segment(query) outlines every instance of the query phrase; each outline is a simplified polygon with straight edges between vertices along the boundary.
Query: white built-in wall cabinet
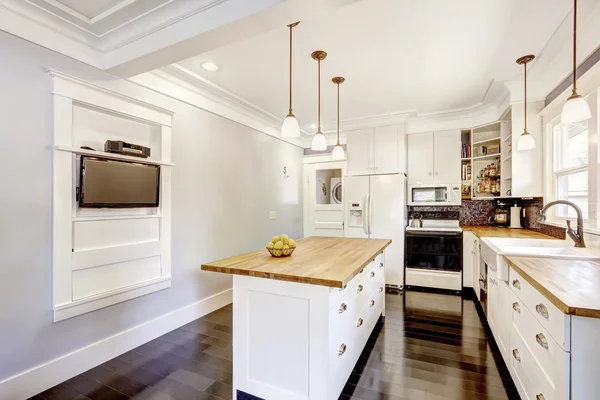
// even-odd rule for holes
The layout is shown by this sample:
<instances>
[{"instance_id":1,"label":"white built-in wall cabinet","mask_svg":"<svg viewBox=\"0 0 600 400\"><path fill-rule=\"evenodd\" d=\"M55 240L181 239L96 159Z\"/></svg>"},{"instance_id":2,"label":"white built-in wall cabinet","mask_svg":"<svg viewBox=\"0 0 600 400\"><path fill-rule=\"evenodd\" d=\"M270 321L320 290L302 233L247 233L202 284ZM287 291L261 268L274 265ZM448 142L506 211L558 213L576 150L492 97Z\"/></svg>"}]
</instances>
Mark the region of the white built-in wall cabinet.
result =
<instances>
[{"instance_id":1,"label":"white built-in wall cabinet","mask_svg":"<svg viewBox=\"0 0 600 400\"><path fill-rule=\"evenodd\" d=\"M56 322L169 287L171 279L171 144L171 130L172 112L87 82L50 70L53 83L53 119L54 123L53 170L53 257L52 261L53 279L53 309ZM81 155L88 155L160 166L160 179L159 208L91 208L80 208L76 197L79 184ZM148 159L102 152L105 140L121 140L150 147L152 152ZM83 150L80 146L87 146L96 150Z\"/></svg>"},{"instance_id":2,"label":"white built-in wall cabinet","mask_svg":"<svg viewBox=\"0 0 600 400\"><path fill-rule=\"evenodd\" d=\"M534 136L537 145L535 149L526 151L517 151L517 145L520 135L524 128L524 104L514 104L503 115L500 120L484 125L468 129L463 129L460 136L461 146L461 166L460 170L462 185L462 199L493 199L501 197L543 197L543 147L542 122L539 113L543 107L543 103L528 103L528 131Z\"/></svg>"},{"instance_id":3,"label":"white built-in wall cabinet","mask_svg":"<svg viewBox=\"0 0 600 400\"><path fill-rule=\"evenodd\" d=\"M460 158L461 132L458 130L448 130L450 131L431 132L408 135L408 182L417 184L424 183L458 183L460 180Z\"/></svg>"},{"instance_id":4,"label":"white built-in wall cabinet","mask_svg":"<svg viewBox=\"0 0 600 400\"><path fill-rule=\"evenodd\" d=\"M406 159L405 157L406 151L405 132L404 125L396 125L392 126L385 126L347 132L347 173L352 176L361 175L387 174L400 173L405 172Z\"/></svg>"}]
</instances>

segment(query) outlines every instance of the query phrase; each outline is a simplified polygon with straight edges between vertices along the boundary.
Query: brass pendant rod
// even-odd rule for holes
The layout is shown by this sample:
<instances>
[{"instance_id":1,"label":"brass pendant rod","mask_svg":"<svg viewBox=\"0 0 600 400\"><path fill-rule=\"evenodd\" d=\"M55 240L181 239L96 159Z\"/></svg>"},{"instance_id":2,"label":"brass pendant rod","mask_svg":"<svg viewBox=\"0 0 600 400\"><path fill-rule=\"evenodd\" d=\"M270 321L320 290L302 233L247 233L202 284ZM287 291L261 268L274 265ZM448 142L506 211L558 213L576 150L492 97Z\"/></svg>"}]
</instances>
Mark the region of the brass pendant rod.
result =
<instances>
[{"instance_id":1,"label":"brass pendant rod","mask_svg":"<svg viewBox=\"0 0 600 400\"><path fill-rule=\"evenodd\" d=\"M318 129L317 133L321 133L321 59L318 59Z\"/></svg>"},{"instance_id":2,"label":"brass pendant rod","mask_svg":"<svg viewBox=\"0 0 600 400\"><path fill-rule=\"evenodd\" d=\"M300 22L299 21L291 24L287 25L290 29L289 50L290 48L289 61L289 89L290 87L289 94L289 112L288 116L293 116L292 103L292 98L293 84L292 80L293 72L292 68L293 64L293 28L297 26Z\"/></svg>"},{"instance_id":3,"label":"brass pendant rod","mask_svg":"<svg viewBox=\"0 0 600 400\"><path fill-rule=\"evenodd\" d=\"M524 131L527 132L527 62L526 62L522 65L524 65Z\"/></svg>"},{"instance_id":4,"label":"brass pendant rod","mask_svg":"<svg viewBox=\"0 0 600 400\"><path fill-rule=\"evenodd\" d=\"M337 144L339 147L340 143L340 95L340 85L338 82L337 87Z\"/></svg>"},{"instance_id":5,"label":"brass pendant rod","mask_svg":"<svg viewBox=\"0 0 600 400\"><path fill-rule=\"evenodd\" d=\"M573 8L574 16L573 41L573 87L572 94L575 95L577 94L577 88L576 84L577 74L576 56L577 38L577 0L574 0L574 10Z\"/></svg>"}]
</instances>

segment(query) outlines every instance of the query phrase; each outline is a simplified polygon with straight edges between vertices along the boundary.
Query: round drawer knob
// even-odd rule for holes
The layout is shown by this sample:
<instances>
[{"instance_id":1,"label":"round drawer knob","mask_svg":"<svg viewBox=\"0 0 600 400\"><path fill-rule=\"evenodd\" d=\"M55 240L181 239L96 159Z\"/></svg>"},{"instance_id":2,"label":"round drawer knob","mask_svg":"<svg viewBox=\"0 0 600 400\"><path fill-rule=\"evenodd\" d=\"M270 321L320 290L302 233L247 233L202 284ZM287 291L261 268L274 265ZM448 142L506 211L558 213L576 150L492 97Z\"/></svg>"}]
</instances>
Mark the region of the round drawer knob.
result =
<instances>
[{"instance_id":1,"label":"round drawer knob","mask_svg":"<svg viewBox=\"0 0 600 400\"><path fill-rule=\"evenodd\" d=\"M347 348L345 344L341 344L341 345L338 350L338 354L339 356L343 355L346 351L346 347Z\"/></svg>"},{"instance_id":2,"label":"round drawer knob","mask_svg":"<svg viewBox=\"0 0 600 400\"><path fill-rule=\"evenodd\" d=\"M339 314L340 314L346 311L347 307L348 306L344 303L342 303L339 308Z\"/></svg>"},{"instance_id":3,"label":"round drawer knob","mask_svg":"<svg viewBox=\"0 0 600 400\"><path fill-rule=\"evenodd\" d=\"M356 323L357 327L358 327L362 326L363 322L363 319L361 318L360 317L357 321L357 325Z\"/></svg>"},{"instance_id":4,"label":"round drawer knob","mask_svg":"<svg viewBox=\"0 0 600 400\"><path fill-rule=\"evenodd\" d=\"M539 393L541 394L537 394L536 396L536 400L545 400L545 396L544 398L543 394Z\"/></svg>"},{"instance_id":5,"label":"round drawer knob","mask_svg":"<svg viewBox=\"0 0 600 400\"><path fill-rule=\"evenodd\" d=\"M519 313L521 312L520 306L518 302L514 302L512 306L515 311Z\"/></svg>"},{"instance_id":6,"label":"round drawer knob","mask_svg":"<svg viewBox=\"0 0 600 400\"><path fill-rule=\"evenodd\" d=\"M359 284L357 288L357 293L359 293L363 291L363 285L361 285Z\"/></svg>"},{"instance_id":7,"label":"round drawer knob","mask_svg":"<svg viewBox=\"0 0 600 400\"><path fill-rule=\"evenodd\" d=\"M519 349L513 349L512 353L514 358L518 361L520 362L521 360L520 354L518 350Z\"/></svg>"},{"instance_id":8,"label":"round drawer knob","mask_svg":"<svg viewBox=\"0 0 600 400\"><path fill-rule=\"evenodd\" d=\"M536 305L536 311L542 316L547 319L549 318L548 310L546 306L545 305L540 303L541 304Z\"/></svg>"},{"instance_id":9,"label":"round drawer knob","mask_svg":"<svg viewBox=\"0 0 600 400\"><path fill-rule=\"evenodd\" d=\"M514 279L516 280L513 280L512 284L515 288L520 289L521 289L521 285L519 281L520 280Z\"/></svg>"},{"instance_id":10,"label":"round drawer knob","mask_svg":"<svg viewBox=\"0 0 600 400\"><path fill-rule=\"evenodd\" d=\"M370 303L370 307L373 307L375 304L375 300L371 300Z\"/></svg>"},{"instance_id":11,"label":"round drawer knob","mask_svg":"<svg viewBox=\"0 0 600 400\"><path fill-rule=\"evenodd\" d=\"M541 333L537 334L536 335L536 340L540 346L542 346L544 349L548 349L548 342L545 336Z\"/></svg>"},{"instance_id":12,"label":"round drawer knob","mask_svg":"<svg viewBox=\"0 0 600 400\"><path fill-rule=\"evenodd\" d=\"M371 271L373 272L370 272L370 278L373 278L375 276L375 272Z\"/></svg>"},{"instance_id":13,"label":"round drawer knob","mask_svg":"<svg viewBox=\"0 0 600 400\"><path fill-rule=\"evenodd\" d=\"M382 262L381 263L380 261L379 266L381 269L384 265L384 263Z\"/></svg>"},{"instance_id":14,"label":"round drawer knob","mask_svg":"<svg viewBox=\"0 0 600 400\"><path fill-rule=\"evenodd\" d=\"M383 292L384 288L383 290L383 287L380 287L379 289L379 293Z\"/></svg>"}]
</instances>

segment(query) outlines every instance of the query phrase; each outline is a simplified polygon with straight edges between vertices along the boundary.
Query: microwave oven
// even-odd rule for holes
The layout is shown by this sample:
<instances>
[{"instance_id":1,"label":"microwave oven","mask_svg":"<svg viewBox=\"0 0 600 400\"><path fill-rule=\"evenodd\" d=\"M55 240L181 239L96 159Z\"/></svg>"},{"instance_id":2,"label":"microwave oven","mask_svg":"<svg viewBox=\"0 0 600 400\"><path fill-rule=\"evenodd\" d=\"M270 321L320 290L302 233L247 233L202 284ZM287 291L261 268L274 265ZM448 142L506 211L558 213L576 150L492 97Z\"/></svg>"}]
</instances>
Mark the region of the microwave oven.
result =
<instances>
[{"instance_id":1,"label":"microwave oven","mask_svg":"<svg viewBox=\"0 0 600 400\"><path fill-rule=\"evenodd\" d=\"M408 205L413 206L461 206L461 184L408 184Z\"/></svg>"}]
</instances>

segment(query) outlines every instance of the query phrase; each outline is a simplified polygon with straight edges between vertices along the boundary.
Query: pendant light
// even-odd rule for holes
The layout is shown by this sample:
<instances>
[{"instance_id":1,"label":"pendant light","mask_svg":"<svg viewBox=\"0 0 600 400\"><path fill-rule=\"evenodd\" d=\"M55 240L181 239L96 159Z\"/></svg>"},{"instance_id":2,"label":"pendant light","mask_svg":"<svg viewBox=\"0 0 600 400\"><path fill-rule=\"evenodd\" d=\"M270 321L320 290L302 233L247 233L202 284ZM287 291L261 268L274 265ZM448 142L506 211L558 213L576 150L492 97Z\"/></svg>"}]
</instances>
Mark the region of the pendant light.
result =
<instances>
[{"instance_id":1,"label":"pendant light","mask_svg":"<svg viewBox=\"0 0 600 400\"><path fill-rule=\"evenodd\" d=\"M527 130L527 63L531 62L535 57L534 55L526 55L516 60L517 64L524 66L524 130L519 139L517 145L517 151L524 151L534 149L536 146L535 141L533 137Z\"/></svg>"},{"instance_id":2,"label":"pendant light","mask_svg":"<svg viewBox=\"0 0 600 400\"><path fill-rule=\"evenodd\" d=\"M281 132L282 137L291 138L300 137L300 128L297 120L292 110L292 44L292 32L293 28L297 26L301 22L296 22L286 26L288 26L290 30L290 42L289 46L290 52L289 56L290 60L289 69L289 112L284 120L282 125Z\"/></svg>"},{"instance_id":3,"label":"pendant light","mask_svg":"<svg viewBox=\"0 0 600 400\"><path fill-rule=\"evenodd\" d=\"M333 150L332 155L332 160L344 160L345 157L344 150L340 143L340 84L345 81L345 77L334 77L332 80L333 83L337 85L337 143Z\"/></svg>"},{"instance_id":4,"label":"pendant light","mask_svg":"<svg viewBox=\"0 0 600 400\"><path fill-rule=\"evenodd\" d=\"M564 124L570 124L590 119L591 117L591 111L589 105L582 96L577 93L576 81L577 79L577 62L576 58L577 36L577 0L574 0L574 6L573 11L574 17L573 40L573 85L572 94L563 107L561 115L561 122Z\"/></svg>"},{"instance_id":5,"label":"pendant light","mask_svg":"<svg viewBox=\"0 0 600 400\"><path fill-rule=\"evenodd\" d=\"M312 141L311 148L314 151L325 151L327 148L327 143L324 135L321 131L321 61L325 59L328 54L324 51L318 50L311 54L312 58L318 62L318 127L317 131L314 136Z\"/></svg>"}]
</instances>

